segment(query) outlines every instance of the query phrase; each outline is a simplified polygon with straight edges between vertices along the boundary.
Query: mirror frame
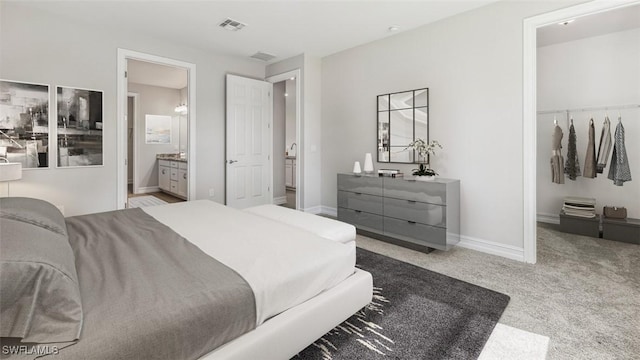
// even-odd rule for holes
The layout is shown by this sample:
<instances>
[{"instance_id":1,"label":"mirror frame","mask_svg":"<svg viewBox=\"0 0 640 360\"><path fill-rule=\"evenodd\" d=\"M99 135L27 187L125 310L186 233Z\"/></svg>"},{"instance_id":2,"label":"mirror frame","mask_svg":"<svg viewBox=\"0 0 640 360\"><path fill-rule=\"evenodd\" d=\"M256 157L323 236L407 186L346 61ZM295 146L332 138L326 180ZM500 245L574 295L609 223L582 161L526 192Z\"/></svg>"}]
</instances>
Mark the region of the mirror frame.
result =
<instances>
[{"instance_id":1,"label":"mirror frame","mask_svg":"<svg viewBox=\"0 0 640 360\"><path fill-rule=\"evenodd\" d=\"M409 150L402 150L406 148L408 144L397 146L399 145L392 146L391 141L392 121L392 111L402 111L406 113L410 110L412 126L413 128L409 143L420 136L416 137L416 109L424 109L427 119L426 129L427 135L424 140L429 143L429 124L430 120L429 111L429 88L419 88L416 89L383 94L376 96L376 105L377 109L376 113L377 131L377 162L382 163L396 163L413 164L418 162L415 151ZM390 100L393 95L403 94L404 93L412 93L410 102L404 107L393 108ZM411 152L410 161L392 161L392 150L395 148L404 151ZM420 104L416 105L416 92L426 92L426 105ZM387 96L387 109L381 109L381 99ZM387 152L388 154L387 159L381 159L381 154ZM379 120L386 115L386 122ZM389 125L386 126L382 125L385 123Z\"/></svg>"}]
</instances>

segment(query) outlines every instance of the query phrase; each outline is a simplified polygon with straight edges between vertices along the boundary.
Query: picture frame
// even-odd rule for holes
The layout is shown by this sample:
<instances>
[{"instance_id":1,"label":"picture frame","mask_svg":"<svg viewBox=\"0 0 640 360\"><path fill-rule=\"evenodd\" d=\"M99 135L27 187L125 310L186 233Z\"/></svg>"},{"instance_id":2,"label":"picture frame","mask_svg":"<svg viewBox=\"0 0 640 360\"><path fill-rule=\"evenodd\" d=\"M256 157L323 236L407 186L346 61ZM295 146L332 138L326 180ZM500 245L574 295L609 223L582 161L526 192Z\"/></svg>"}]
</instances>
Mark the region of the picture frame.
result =
<instances>
[{"instance_id":1,"label":"picture frame","mask_svg":"<svg viewBox=\"0 0 640 360\"><path fill-rule=\"evenodd\" d=\"M104 162L103 150L104 146L103 134L104 126L103 120L104 106L104 91L98 90L61 86L56 86L56 93L57 148L58 152L56 164L58 168L89 167L98 167L103 166Z\"/></svg>"},{"instance_id":2,"label":"picture frame","mask_svg":"<svg viewBox=\"0 0 640 360\"><path fill-rule=\"evenodd\" d=\"M0 79L0 158L10 162L22 163L22 170L41 169L46 169L50 167L51 141L50 102L50 86L46 84L12 80Z\"/></svg>"}]
</instances>

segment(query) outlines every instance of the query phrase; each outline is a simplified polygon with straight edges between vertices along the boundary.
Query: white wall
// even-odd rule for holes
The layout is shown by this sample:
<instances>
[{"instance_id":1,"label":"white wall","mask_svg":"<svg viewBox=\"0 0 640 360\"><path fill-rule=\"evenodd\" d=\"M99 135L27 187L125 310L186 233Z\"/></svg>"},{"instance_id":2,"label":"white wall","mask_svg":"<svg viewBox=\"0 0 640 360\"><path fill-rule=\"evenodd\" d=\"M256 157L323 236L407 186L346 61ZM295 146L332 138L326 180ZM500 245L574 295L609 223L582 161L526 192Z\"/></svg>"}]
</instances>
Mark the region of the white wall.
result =
<instances>
[{"instance_id":1,"label":"white wall","mask_svg":"<svg viewBox=\"0 0 640 360\"><path fill-rule=\"evenodd\" d=\"M225 185L225 73L230 72L256 78L265 78L265 64L248 59L224 56L133 33L108 30L93 26L89 20L73 19L25 8L18 3L2 1L0 5L0 32L2 48L0 55L0 78L6 79L104 90L104 166L93 168L56 169L24 171L22 180L11 185L11 195L36 197L64 206L67 216L116 209L116 56L118 47L194 63L197 67L197 154L196 199L208 198L210 187L216 191L213 200L224 203Z\"/></svg>"},{"instance_id":2,"label":"white wall","mask_svg":"<svg viewBox=\"0 0 640 360\"><path fill-rule=\"evenodd\" d=\"M538 48L537 95L539 110L571 109L585 107L630 104L640 104L640 28ZM549 163L554 115L539 115L537 123L538 132L537 137L538 148L537 155L537 211L539 215L558 217L564 196L580 196L597 198L597 212L601 214L603 205L626 206L630 217L640 218L640 108L620 111L626 135L625 143L633 180L620 187L616 186L607 178L610 162L610 157L603 174L598 174L594 180L580 176L575 182L565 177L565 184L555 184L551 182L551 171ZM588 124L590 116L594 116L596 133L596 154L598 150L602 125L607 111L573 112L577 141L577 147L581 171L584 167L588 137ZM568 145L568 126L565 114L557 114L557 119L564 132L563 145L563 155L565 159ZM617 123L618 110L611 110L608 114L612 124L611 133L613 137Z\"/></svg>"},{"instance_id":3,"label":"white wall","mask_svg":"<svg viewBox=\"0 0 640 360\"><path fill-rule=\"evenodd\" d=\"M286 90L286 85L284 81L273 84L273 171L273 194L274 198L282 197L286 195L285 178L285 154L284 150L285 146L286 110L286 99L284 95Z\"/></svg>"},{"instance_id":4,"label":"white wall","mask_svg":"<svg viewBox=\"0 0 640 360\"><path fill-rule=\"evenodd\" d=\"M363 161L366 152L376 153L376 94L430 87L430 138L438 140L444 147L432 160L432 165L443 177L461 179L461 232L465 241L485 240L521 253L523 246L523 169L522 126L523 66L522 55L523 19L580 2L530 2L511 1L496 3L368 44L325 57L322 62L322 205L336 208L336 173L351 171L355 160ZM414 165L374 164L377 169L381 167L396 167L408 174Z\"/></svg>"},{"instance_id":5,"label":"white wall","mask_svg":"<svg viewBox=\"0 0 640 360\"><path fill-rule=\"evenodd\" d=\"M157 154L178 153L180 137L180 118L175 111L175 107L180 103L180 90L169 88L132 83L128 83L128 92L138 93L138 104L136 118L136 131L137 137L135 140L137 147L138 157L134 159L138 182L133 188L152 188L158 186L158 171ZM156 115L169 116L172 118L171 139L171 144L146 144L145 134L146 126L146 115Z\"/></svg>"}]
</instances>

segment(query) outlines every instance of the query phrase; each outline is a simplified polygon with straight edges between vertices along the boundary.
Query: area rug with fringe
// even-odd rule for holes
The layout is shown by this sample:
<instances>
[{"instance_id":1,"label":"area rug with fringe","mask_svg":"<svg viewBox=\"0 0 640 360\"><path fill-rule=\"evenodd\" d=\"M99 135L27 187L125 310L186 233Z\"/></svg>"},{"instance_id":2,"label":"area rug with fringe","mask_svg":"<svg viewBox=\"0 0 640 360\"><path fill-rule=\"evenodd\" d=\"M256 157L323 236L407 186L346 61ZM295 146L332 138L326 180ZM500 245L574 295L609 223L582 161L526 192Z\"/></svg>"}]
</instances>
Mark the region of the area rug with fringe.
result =
<instances>
[{"instance_id":1,"label":"area rug with fringe","mask_svg":"<svg viewBox=\"0 0 640 360\"><path fill-rule=\"evenodd\" d=\"M357 267L372 273L374 286L373 302L335 328L294 357L294 359L443 359L477 359L509 301L509 296L419 267L359 248L357 248Z\"/></svg>"},{"instance_id":2,"label":"area rug with fringe","mask_svg":"<svg viewBox=\"0 0 640 360\"><path fill-rule=\"evenodd\" d=\"M135 197L128 198L128 208L134 208L154 206L168 204L167 202L156 197L152 196L139 196Z\"/></svg>"}]
</instances>

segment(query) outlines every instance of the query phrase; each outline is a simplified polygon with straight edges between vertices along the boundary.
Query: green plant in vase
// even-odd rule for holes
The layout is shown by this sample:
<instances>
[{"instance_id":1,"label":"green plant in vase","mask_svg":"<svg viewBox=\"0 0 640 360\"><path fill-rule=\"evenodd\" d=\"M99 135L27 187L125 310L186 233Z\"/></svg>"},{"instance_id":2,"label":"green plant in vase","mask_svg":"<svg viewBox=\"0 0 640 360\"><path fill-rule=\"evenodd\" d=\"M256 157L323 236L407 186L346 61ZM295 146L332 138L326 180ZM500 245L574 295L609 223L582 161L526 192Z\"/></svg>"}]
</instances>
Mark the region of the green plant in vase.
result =
<instances>
[{"instance_id":1,"label":"green plant in vase","mask_svg":"<svg viewBox=\"0 0 640 360\"><path fill-rule=\"evenodd\" d=\"M439 142L435 140L433 140L427 143L425 140L418 138L409 144L405 150L412 149L416 151L420 159L423 159L423 161L419 163L419 167L412 170L412 175L416 177L417 180L431 180L435 178L438 174L435 170L431 169L429 162L429 155L435 155L435 149L438 148L442 149L443 148Z\"/></svg>"}]
</instances>

